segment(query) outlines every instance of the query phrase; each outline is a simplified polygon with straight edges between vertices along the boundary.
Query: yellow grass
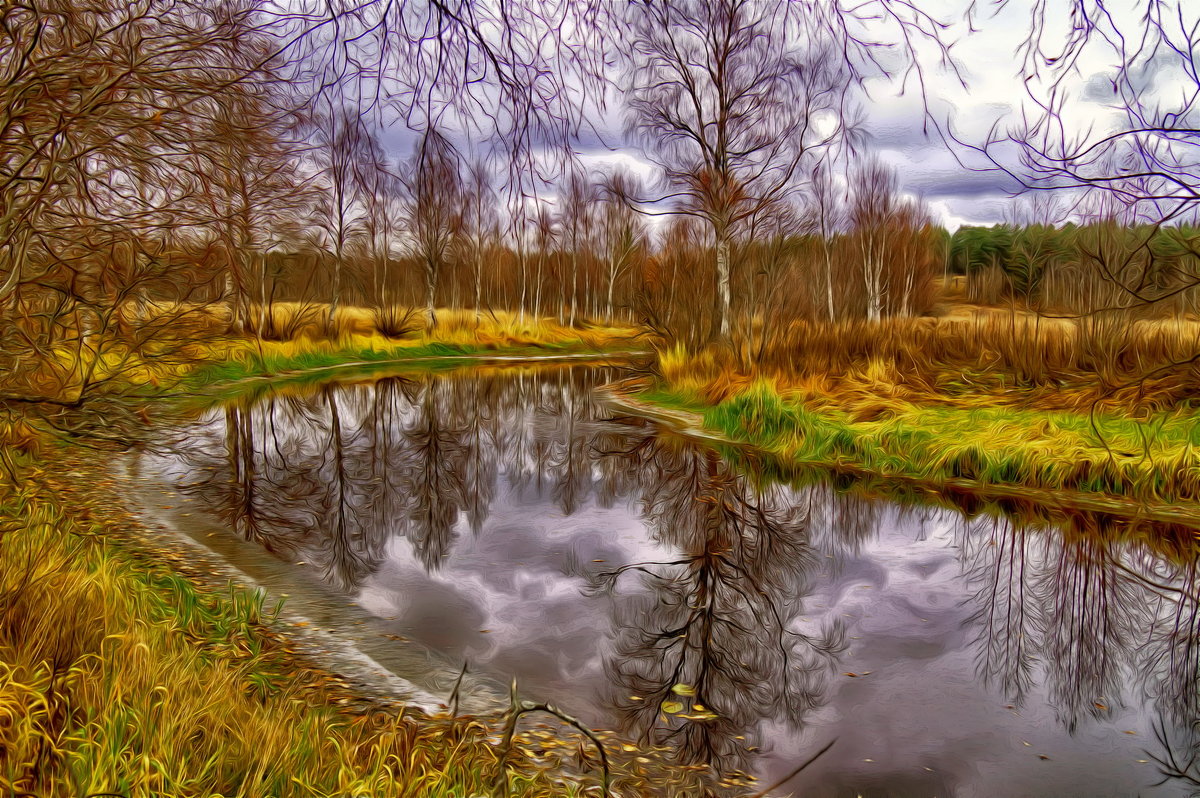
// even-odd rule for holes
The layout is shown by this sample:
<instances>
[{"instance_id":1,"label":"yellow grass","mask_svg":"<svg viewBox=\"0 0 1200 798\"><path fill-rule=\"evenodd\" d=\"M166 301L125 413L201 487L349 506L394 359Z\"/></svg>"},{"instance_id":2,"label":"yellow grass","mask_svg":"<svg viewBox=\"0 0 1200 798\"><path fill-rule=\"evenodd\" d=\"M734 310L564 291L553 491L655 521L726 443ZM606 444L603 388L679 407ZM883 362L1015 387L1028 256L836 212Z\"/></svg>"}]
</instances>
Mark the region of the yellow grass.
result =
<instances>
[{"instance_id":1,"label":"yellow grass","mask_svg":"<svg viewBox=\"0 0 1200 798\"><path fill-rule=\"evenodd\" d=\"M0 498L0 711L0 794L63 798L104 793L136 798L155 796L271 796L464 796L493 794L499 765L500 718L429 718L394 705L365 701L289 653L287 642L263 625L269 620L254 593L208 591L166 566L162 555L146 556L129 546L135 521L120 508L114 487L90 460L53 458L49 467L24 464L22 487L7 486ZM545 731L528 722L510 756L510 795L536 797L597 793L596 768L572 766L580 741L563 729ZM697 772L667 766L659 753L626 749L605 733L614 762L614 785L625 794L693 795L702 790Z\"/></svg>"}]
</instances>

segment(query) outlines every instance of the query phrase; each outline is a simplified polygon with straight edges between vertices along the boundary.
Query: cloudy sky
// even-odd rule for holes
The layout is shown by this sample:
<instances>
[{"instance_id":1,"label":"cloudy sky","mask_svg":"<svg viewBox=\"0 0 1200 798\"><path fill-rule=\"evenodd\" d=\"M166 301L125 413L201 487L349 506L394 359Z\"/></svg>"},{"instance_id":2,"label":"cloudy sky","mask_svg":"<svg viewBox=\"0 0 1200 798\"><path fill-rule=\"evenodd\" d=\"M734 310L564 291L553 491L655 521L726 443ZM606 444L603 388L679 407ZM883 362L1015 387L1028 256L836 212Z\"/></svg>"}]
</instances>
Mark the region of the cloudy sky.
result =
<instances>
[{"instance_id":1,"label":"cloudy sky","mask_svg":"<svg viewBox=\"0 0 1200 798\"><path fill-rule=\"evenodd\" d=\"M904 193L925 199L938 221L952 229L964 224L990 224L1004 221L1015 203L1028 203L1028 199L1012 199L1017 184L1003 173L974 171L961 165L986 166L979 156L964 147L949 148L935 129L927 127L926 102L934 119L950 128L963 142L983 142L994 124L1002 131L1019 119L1022 107L1029 105L1018 50L1029 32L1034 0L1011 0L999 7L985 0L917 0L920 8L947 25L946 41L951 43L959 75L939 68L937 54L927 47L922 51L926 91L911 79L907 82L882 77L867 79L861 102L872 151L897 169ZM1117 115L1103 104L1103 95L1086 92L1113 71L1112 58L1098 48L1085 53L1071 82L1078 84L1073 122L1082 128L1105 129L1118 121ZM583 162L598 165L621 163L649 176L654 168L621 140L619 115L607 122L606 141L580 147ZM1051 48L1062 46L1069 19L1068 0L1047 0L1049 24L1043 39ZM1114 14L1129 31L1135 17L1116 0Z\"/></svg>"},{"instance_id":2,"label":"cloudy sky","mask_svg":"<svg viewBox=\"0 0 1200 798\"><path fill-rule=\"evenodd\" d=\"M964 142L981 143L993 127L1003 132L1019 120L1023 109L1031 107L1026 87L1037 88L1038 82L1027 83L1021 71L1020 47L1028 35L1036 1L1045 6L1046 29L1042 37L1044 51L1051 54L1064 43L1074 0L914 0L922 11L948 25L942 39L951 43L958 75L940 67L935 47L920 48L925 91L912 78L906 82L882 76L867 78L860 101L870 149L898 170L903 193L924 199L937 221L952 229L964 224L990 224L1005 221L1025 199L1012 199L1018 185L1000 171L973 171L962 164L979 167L986 164L966 146L949 147L925 116L926 103L933 119ZM1114 73L1114 57L1102 47L1083 52L1069 80L1072 98L1066 123L1079 131L1104 131L1120 121L1115 110L1105 105L1108 95L1096 89L1108 84L1107 76ZM599 169L619 163L648 178L655 174L654 168L623 133L623 110L617 97L605 111L594 111L593 126L575 146L584 166ZM1112 0L1104 5L1124 33L1137 34L1136 0ZM395 127L385 134L388 149L402 157L411 152L412 135ZM878 33L879 40L890 38L887 31Z\"/></svg>"}]
</instances>

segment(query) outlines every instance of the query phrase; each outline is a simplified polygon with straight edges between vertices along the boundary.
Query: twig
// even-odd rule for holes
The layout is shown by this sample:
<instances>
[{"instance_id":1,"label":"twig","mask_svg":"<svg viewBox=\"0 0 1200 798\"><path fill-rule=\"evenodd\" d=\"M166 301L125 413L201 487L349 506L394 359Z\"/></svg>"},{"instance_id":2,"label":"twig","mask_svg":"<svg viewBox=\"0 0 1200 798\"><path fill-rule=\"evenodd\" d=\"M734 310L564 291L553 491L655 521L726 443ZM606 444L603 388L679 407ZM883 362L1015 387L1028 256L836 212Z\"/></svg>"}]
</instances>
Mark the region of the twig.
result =
<instances>
[{"instance_id":1,"label":"twig","mask_svg":"<svg viewBox=\"0 0 1200 798\"><path fill-rule=\"evenodd\" d=\"M776 789L792 779L830 749L836 742L838 738L834 738L806 761L784 777L768 787L748 797L749 798L765 798L772 790Z\"/></svg>"},{"instance_id":2,"label":"twig","mask_svg":"<svg viewBox=\"0 0 1200 798\"><path fill-rule=\"evenodd\" d=\"M465 659L462 668L456 680L449 700L450 706L450 715L457 716L458 712L459 698L461 683L467 672L468 668L468 663Z\"/></svg>"},{"instance_id":3,"label":"twig","mask_svg":"<svg viewBox=\"0 0 1200 798\"><path fill-rule=\"evenodd\" d=\"M541 711L555 716L564 722L574 727L591 740L598 750L603 774L602 785L602 796L609 797L610 773L609 761L605 747L597 735L578 720L547 703L537 703L519 700L517 694L517 686L515 678L511 685L510 694L511 704L500 748L499 769L496 782L501 791L501 795L506 795L508 791L506 761L511 748L518 720L522 715L532 712Z\"/></svg>"}]
</instances>

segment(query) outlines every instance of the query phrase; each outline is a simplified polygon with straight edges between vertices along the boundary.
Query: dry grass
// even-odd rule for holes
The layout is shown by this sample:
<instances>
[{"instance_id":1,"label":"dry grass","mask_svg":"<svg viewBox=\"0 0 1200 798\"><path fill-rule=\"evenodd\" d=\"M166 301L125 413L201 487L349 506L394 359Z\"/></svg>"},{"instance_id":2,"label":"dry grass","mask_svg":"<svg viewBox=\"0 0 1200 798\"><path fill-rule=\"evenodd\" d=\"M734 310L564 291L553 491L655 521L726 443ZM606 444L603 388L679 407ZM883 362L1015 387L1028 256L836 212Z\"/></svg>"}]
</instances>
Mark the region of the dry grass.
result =
<instances>
[{"instance_id":1,"label":"dry grass","mask_svg":"<svg viewBox=\"0 0 1200 798\"><path fill-rule=\"evenodd\" d=\"M25 465L23 486L4 491L0 514L0 793L51 798L105 793L126 796L463 796L492 794L497 772L500 718L431 718L360 700L332 679L289 655L286 642L262 625L269 620L256 594L207 592L170 568L113 543L133 521L121 510L110 486L84 462L57 460L50 467ZM577 741L561 730L530 728L509 756L511 796L597 795L599 782L593 769L575 764ZM638 751L639 761L608 736L615 759L615 785L625 794L698 795L704 791L698 772L667 767L656 753Z\"/></svg>"},{"instance_id":2,"label":"dry grass","mask_svg":"<svg viewBox=\"0 0 1200 798\"><path fill-rule=\"evenodd\" d=\"M210 344L206 365L188 375L188 388L207 392L248 378L316 371L352 364L380 364L404 361L492 355L537 356L593 353L599 355L645 348L637 328L618 326L567 327L548 319L520 318L517 314L497 313L494 318L486 315L477 325L473 312L440 311L436 328L404 339L392 339L374 332L357 332L365 314L346 308L345 334L333 338L301 336L287 341L262 341L243 338L224 339Z\"/></svg>"},{"instance_id":3,"label":"dry grass","mask_svg":"<svg viewBox=\"0 0 1200 798\"><path fill-rule=\"evenodd\" d=\"M793 460L834 465L939 484L960 478L978 483L1105 494L1157 505L1200 499L1200 418L1194 408L1200 391L1200 371L1193 362L1200 326L1189 320L1144 320L1102 337L1073 320L1043 319L1027 314L988 314L961 319L929 318L824 325L799 322L771 341L753 365L728 350L713 347L692 354L678 347L660 354L661 401L701 411L707 424L734 439L752 442Z\"/></svg>"},{"instance_id":4,"label":"dry grass","mask_svg":"<svg viewBox=\"0 0 1200 798\"><path fill-rule=\"evenodd\" d=\"M387 335L377 325L378 311L372 308L344 306L338 308L331 326L328 322L328 307L324 305L306 305L299 303L274 303L270 327L288 334L268 336L274 340L370 340L384 346L386 342L413 341L471 345L486 347L542 345L551 343L578 342L587 346L600 347L635 336L639 331L627 325L588 325L571 327L558 323L552 318L501 310L477 313L473 310L438 308L435 314L437 324L428 328L423 311L395 308L390 315L409 319L408 330L403 336Z\"/></svg>"},{"instance_id":5,"label":"dry grass","mask_svg":"<svg viewBox=\"0 0 1200 798\"><path fill-rule=\"evenodd\" d=\"M828 325L797 322L770 341L759 358L737 357L721 349L711 348L692 353L677 347L662 354L659 370L666 384L712 403L729 397L756 378L768 379L784 390L833 400L860 393L881 394L916 402L985 405L1003 404L1046 409L1092 410L1095 406L1126 410L1165 410L1185 404L1200 391L1200 373L1191 359L1196 355L1199 327L1192 322L1144 321L1123 332L1119 340L1095 340L1069 321L990 315L966 320L919 318Z\"/></svg>"}]
</instances>

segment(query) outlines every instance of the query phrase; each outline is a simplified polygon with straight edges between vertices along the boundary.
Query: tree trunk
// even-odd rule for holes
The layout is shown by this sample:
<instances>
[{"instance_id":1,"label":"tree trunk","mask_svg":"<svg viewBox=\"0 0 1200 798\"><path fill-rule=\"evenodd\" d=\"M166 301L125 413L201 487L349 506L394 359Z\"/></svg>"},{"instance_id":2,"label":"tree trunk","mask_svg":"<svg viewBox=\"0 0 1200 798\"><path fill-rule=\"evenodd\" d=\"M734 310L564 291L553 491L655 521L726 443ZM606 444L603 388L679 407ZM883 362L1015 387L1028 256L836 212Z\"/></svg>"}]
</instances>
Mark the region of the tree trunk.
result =
<instances>
[{"instance_id":1,"label":"tree trunk","mask_svg":"<svg viewBox=\"0 0 1200 798\"><path fill-rule=\"evenodd\" d=\"M528 272L528 266L526 257L523 249L519 249L518 254L520 269L520 283L521 283L518 315L519 323L524 325L525 317L525 308L527 292Z\"/></svg>"},{"instance_id":2,"label":"tree trunk","mask_svg":"<svg viewBox=\"0 0 1200 798\"><path fill-rule=\"evenodd\" d=\"M823 241L823 245L825 265L827 308L830 324L835 323L836 319L835 313L833 287L832 270L832 243L827 237Z\"/></svg>"},{"instance_id":3,"label":"tree trunk","mask_svg":"<svg viewBox=\"0 0 1200 798\"><path fill-rule=\"evenodd\" d=\"M476 328L480 325L481 320L482 272L482 240L476 242L475 253L475 298L474 303Z\"/></svg>"},{"instance_id":4,"label":"tree trunk","mask_svg":"<svg viewBox=\"0 0 1200 798\"><path fill-rule=\"evenodd\" d=\"M437 265L435 260L427 257L425 260L425 267L426 309L429 329L432 330L436 328L435 296L437 279Z\"/></svg>"},{"instance_id":5,"label":"tree trunk","mask_svg":"<svg viewBox=\"0 0 1200 798\"><path fill-rule=\"evenodd\" d=\"M542 289L545 254L544 250L540 250L537 257L537 267L535 279L533 306L533 314L536 321L542 314Z\"/></svg>"},{"instance_id":6,"label":"tree trunk","mask_svg":"<svg viewBox=\"0 0 1200 798\"><path fill-rule=\"evenodd\" d=\"M719 338L723 341L728 341L730 337L731 288L730 283L730 242L723 231L718 234L716 253L716 261L718 301Z\"/></svg>"},{"instance_id":7,"label":"tree trunk","mask_svg":"<svg viewBox=\"0 0 1200 798\"><path fill-rule=\"evenodd\" d=\"M617 262L615 258L610 258L607 293L607 317L610 324L614 318L614 289L617 272Z\"/></svg>"},{"instance_id":8,"label":"tree trunk","mask_svg":"<svg viewBox=\"0 0 1200 798\"><path fill-rule=\"evenodd\" d=\"M575 326L576 310L576 303L578 291L578 253L576 248L573 248L571 258L571 287L569 317L568 326Z\"/></svg>"}]
</instances>

